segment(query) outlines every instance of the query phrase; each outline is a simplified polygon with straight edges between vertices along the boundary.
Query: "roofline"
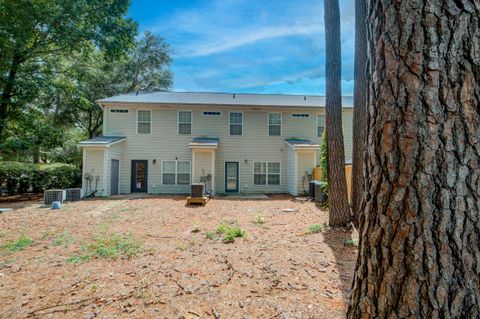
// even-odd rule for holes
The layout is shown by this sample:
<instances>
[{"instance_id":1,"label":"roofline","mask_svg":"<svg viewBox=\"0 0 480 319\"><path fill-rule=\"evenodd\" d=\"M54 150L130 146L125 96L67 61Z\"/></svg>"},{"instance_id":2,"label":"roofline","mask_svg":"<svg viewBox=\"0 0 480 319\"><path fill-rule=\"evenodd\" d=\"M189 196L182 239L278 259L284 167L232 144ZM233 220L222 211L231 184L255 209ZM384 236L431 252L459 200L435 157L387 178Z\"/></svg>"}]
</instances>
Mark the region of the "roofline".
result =
<instances>
[{"instance_id":1,"label":"roofline","mask_svg":"<svg viewBox=\"0 0 480 319\"><path fill-rule=\"evenodd\" d=\"M258 107L281 108L299 108L318 109L325 108L325 106L313 106L309 105L305 106L301 105L287 105L253 104L237 104L203 103L177 103L147 102L131 102L109 101L105 101L97 100L96 102L101 105L102 109L106 105L117 105L130 106L141 105L148 106L169 107L184 106L188 107L197 105L198 106L207 106L230 107ZM342 109L353 109L353 106L342 106Z\"/></svg>"},{"instance_id":2,"label":"roofline","mask_svg":"<svg viewBox=\"0 0 480 319\"><path fill-rule=\"evenodd\" d=\"M80 147L99 148L108 148L113 145L126 141L127 138L125 136L124 138L114 141L110 143L105 144L95 143L85 143L79 142L78 145Z\"/></svg>"},{"instance_id":3,"label":"roofline","mask_svg":"<svg viewBox=\"0 0 480 319\"><path fill-rule=\"evenodd\" d=\"M295 150L315 150L319 148L319 145L317 144L301 145L297 145L289 143L286 139L285 142L290 148L291 148Z\"/></svg>"}]
</instances>

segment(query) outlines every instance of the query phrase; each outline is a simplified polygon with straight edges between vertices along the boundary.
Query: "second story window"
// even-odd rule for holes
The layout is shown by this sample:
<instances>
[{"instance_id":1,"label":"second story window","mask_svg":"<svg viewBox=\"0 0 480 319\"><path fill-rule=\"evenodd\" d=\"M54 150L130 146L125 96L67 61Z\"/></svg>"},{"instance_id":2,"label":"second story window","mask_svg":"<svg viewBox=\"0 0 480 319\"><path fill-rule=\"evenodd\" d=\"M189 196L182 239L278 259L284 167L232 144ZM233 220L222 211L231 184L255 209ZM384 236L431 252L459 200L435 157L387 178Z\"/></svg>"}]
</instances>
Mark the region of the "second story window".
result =
<instances>
[{"instance_id":1,"label":"second story window","mask_svg":"<svg viewBox=\"0 0 480 319\"><path fill-rule=\"evenodd\" d=\"M326 116L318 114L320 115L317 115L317 136L320 137L321 137L324 131L325 127L325 117Z\"/></svg>"},{"instance_id":2,"label":"second story window","mask_svg":"<svg viewBox=\"0 0 480 319\"><path fill-rule=\"evenodd\" d=\"M269 136L281 136L282 127L282 113L269 113L268 116L268 122Z\"/></svg>"},{"instance_id":3,"label":"second story window","mask_svg":"<svg viewBox=\"0 0 480 319\"><path fill-rule=\"evenodd\" d=\"M151 111L149 110L137 110L137 133L144 134L150 134L151 132Z\"/></svg>"},{"instance_id":4,"label":"second story window","mask_svg":"<svg viewBox=\"0 0 480 319\"><path fill-rule=\"evenodd\" d=\"M229 127L230 135L242 135L243 133L243 113L239 112L231 112L229 115Z\"/></svg>"},{"instance_id":5,"label":"second story window","mask_svg":"<svg viewBox=\"0 0 480 319\"><path fill-rule=\"evenodd\" d=\"M192 112L190 111L178 111L178 134L184 134L188 135L192 133Z\"/></svg>"}]
</instances>

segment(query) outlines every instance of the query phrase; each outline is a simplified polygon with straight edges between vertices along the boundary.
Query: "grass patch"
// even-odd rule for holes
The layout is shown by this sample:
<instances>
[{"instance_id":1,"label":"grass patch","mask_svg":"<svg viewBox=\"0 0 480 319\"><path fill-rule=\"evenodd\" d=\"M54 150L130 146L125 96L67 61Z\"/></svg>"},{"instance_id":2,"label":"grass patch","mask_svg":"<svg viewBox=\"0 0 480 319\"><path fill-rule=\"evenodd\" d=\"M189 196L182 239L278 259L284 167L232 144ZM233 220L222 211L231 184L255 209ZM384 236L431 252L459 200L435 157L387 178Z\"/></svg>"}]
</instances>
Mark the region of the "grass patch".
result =
<instances>
[{"instance_id":1,"label":"grass patch","mask_svg":"<svg viewBox=\"0 0 480 319\"><path fill-rule=\"evenodd\" d=\"M223 236L222 241L226 243L230 243L234 242L236 238L242 237L246 237L246 231L242 230L236 221L225 221L219 224L218 224L215 232L211 231L206 232L206 239L216 240Z\"/></svg>"},{"instance_id":2,"label":"grass patch","mask_svg":"<svg viewBox=\"0 0 480 319\"><path fill-rule=\"evenodd\" d=\"M312 224L308 226L307 234L312 234L319 233L325 229L326 227L326 225L324 224Z\"/></svg>"},{"instance_id":3,"label":"grass patch","mask_svg":"<svg viewBox=\"0 0 480 319\"><path fill-rule=\"evenodd\" d=\"M264 214L260 213L257 213L252 221L253 224L259 227L263 226L266 222L266 218Z\"/></svg>"},{"instance_id":4,"label":"grass patch","mask_svg":"<svg viewBox=\"0 0 480 319\"><path fill-rule=\"evenodd\" d=\"M52 240L52 244L55 246L62 246L67 247L76 240L67 232L65 231Z\"/></svg>"},{"instance_id":5,"label":"grass patch","mask_svg":"<svg viewBox=\"0 0 480 319\"><path fill-rule=\"evenodd\" d=\"M24 250L30 246L33 242L34 241L30 238L22 235L20 238L15 241L8 241L2 245L0 247L1 249L11 253Z\"/></svg>"}]
</instances>

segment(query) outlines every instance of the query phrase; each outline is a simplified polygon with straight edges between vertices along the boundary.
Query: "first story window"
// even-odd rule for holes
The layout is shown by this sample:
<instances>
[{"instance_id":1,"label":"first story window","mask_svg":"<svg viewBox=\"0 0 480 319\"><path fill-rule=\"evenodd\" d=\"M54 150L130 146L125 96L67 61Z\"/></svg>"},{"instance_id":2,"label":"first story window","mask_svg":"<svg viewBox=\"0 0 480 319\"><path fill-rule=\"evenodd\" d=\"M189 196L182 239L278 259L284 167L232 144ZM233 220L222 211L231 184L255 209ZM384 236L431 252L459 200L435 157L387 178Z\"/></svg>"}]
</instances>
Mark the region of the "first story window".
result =
<instances>
[{"instance_id":1,"label":"first story window","mask_svg":"<svg viewBox=\"0 0 480 319\"><path fill-rule=\"evenodd\" d=\"M317 115L317 136L320 137L322 136L325 128L325 116L323 115Z\"/></svg>"},{"instance_id":2,"label":"first story window","mask_svg":"<svg viewBox=\"0 0 480 319\"><path fill-rule=\"evenodd\" d=\"M190 111L178 111L178 133L180 134L184 134L188 135L191 134L192 130L192 112Z\"/></svg>"},{"instance_id":3,"label":"first story window","mask_svg":"<svg viewBox=\"0 0 480 319\"><path fill-rule=\"evenodd\" d=\"M254 162L254 185L280 185L280 162Z\"/></svg>"},{"instance_id":4,"label":"first story window","mask_svg":"<svg viewBox=\"0 0 480 319\"><path fill-rule=\"evenodd\" d=\"M242 135L243 133L243 113L239 112L233 112L229 113L229 127L230 135Z\"/></svg>"},{"instance_id":5,"label":"first story window","mask_svg":"<svg viewBox=\"0 0 480 319\"><path fill-rule=\"evenodd\" d=\"M191 178L191 161L163 161L162 172L162 179L164 185L189 185Z\"/></svg>"},{"instance_id":6,"label":"first story window","mask_svg":"<svg viewBox=\"0 0 480 319\"><path fill-rule=\"evenodd\" d=\"M137 133L144 134L150 134L151 132L151 111L149 110L138 110L137 113Z\"/></svg>"}]
</instances>

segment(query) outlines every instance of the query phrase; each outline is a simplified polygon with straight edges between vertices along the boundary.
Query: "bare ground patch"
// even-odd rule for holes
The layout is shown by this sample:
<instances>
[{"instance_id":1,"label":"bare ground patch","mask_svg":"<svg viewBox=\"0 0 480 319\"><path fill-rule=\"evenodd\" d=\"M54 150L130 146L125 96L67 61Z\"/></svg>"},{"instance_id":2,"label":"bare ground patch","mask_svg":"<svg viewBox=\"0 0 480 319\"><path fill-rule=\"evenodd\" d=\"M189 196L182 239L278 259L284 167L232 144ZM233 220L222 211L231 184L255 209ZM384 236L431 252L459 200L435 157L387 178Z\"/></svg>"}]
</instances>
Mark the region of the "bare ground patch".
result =
<instances>
[{"instance_id":1,"label":"bare ground patch","mask_svg":"<svg viewBox=\"0 0 480 319\"><path fill-rule=\"evenodd\" d=\"M344 316L346 291L350 286L357 249L348 245L351 234L343 231L311 227L320 231L308 235L309 225L327 223L328 212L319 210L312 202L298 203L289 196L278 196L266 200L250 200L219 198L209 201L205 207L186 207L184 197L148 197L141 199L120 198L109 200L100 199L66 204L61 210L53 211L47 208L41 208L38 202L25 203L13 212L0 214L0 244L13 243L20 238L30 238L33 242L19 250L0 249L0 314L1 318L115 318L340 318ZM87 250L88 244L97 243L102 234L112 234L132 239L141 246L141 251L131 259L119 249L117 256L103 258ZM246 237L236 237L233 243L223 243L221 234L206 239L206 232L215 232L221 222L233 223L246 233ZM283 212L283 208L291 208L294 212ZM88 259L74 258L89 255Z\"/></svg>"}]
</instances>

